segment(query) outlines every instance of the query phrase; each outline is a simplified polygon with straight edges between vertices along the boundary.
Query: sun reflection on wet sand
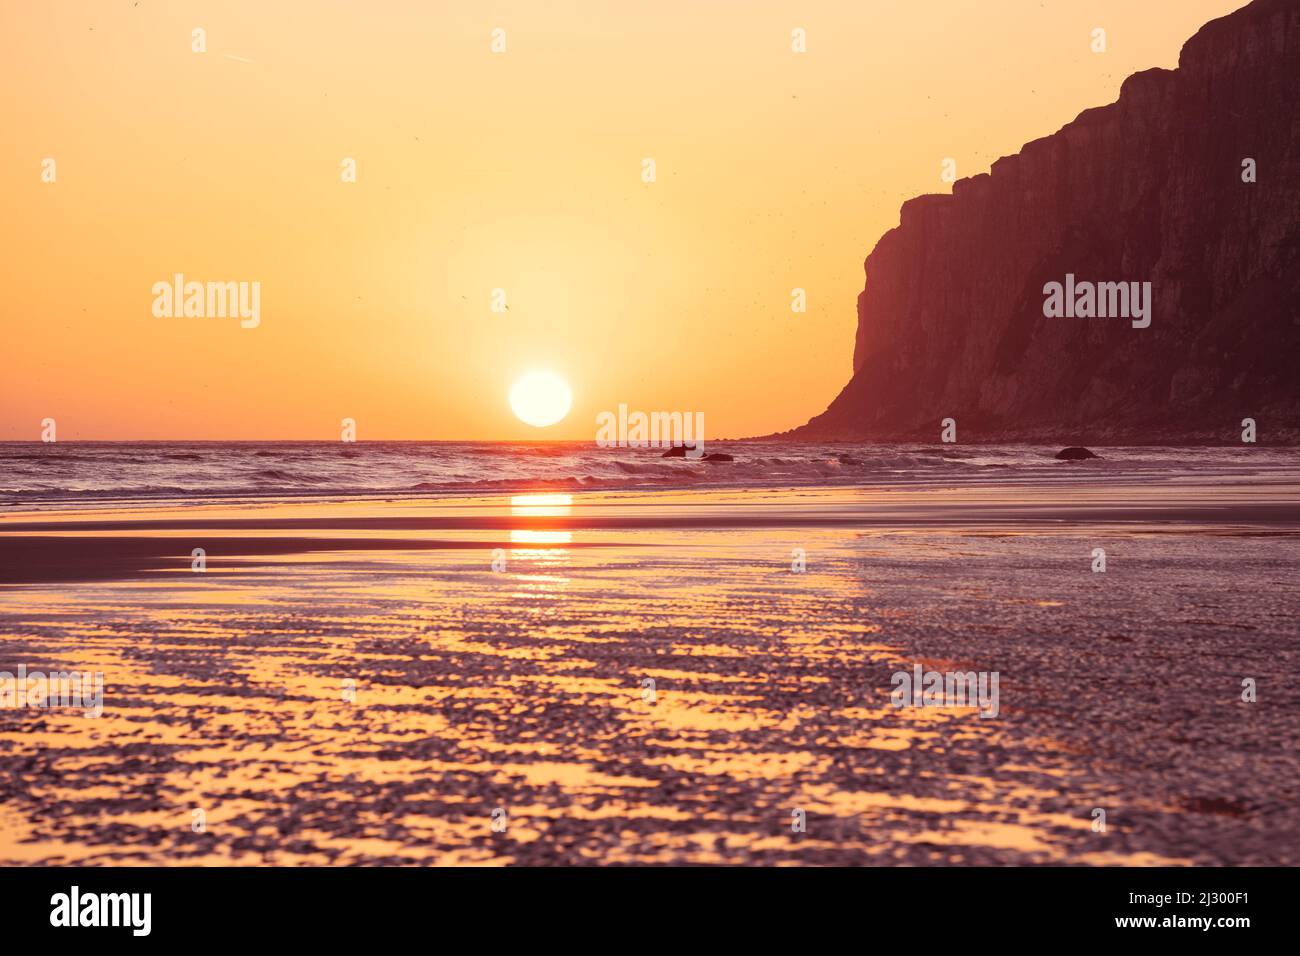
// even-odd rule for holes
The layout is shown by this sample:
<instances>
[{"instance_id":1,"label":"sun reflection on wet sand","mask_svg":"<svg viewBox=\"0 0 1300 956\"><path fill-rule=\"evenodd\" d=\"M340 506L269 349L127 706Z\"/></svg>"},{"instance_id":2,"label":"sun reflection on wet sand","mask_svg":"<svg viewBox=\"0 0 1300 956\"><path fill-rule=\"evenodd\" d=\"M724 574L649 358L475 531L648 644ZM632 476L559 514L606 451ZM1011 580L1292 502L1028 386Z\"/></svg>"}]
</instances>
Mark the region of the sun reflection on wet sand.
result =
<instances>
[{"instance_id":1,"label":"sun reflection on wet sand","mask_svg":"<svg viewBox=\"0 0 1300 956\"><path fill-rule=\"evenodd\" d=\"M326 549L247 564L216 547L206 575L175 567L156 575L0 588L1 665L104 671L104 716L91 720L69 711L0 709L0 862L160 864L747 862L776 864L1065 862L1150 863L1277 857L1279 840L1252 838L1247 824L1179 809L1196 782L1147 773L1179 745L1117 739L1121 721L1150 735L1166 721L1113 658L1096 663L1114 711L1094 709L1102 694L1079 689L1078 651L1116 634L1195 652L1200 681L1219 664L1202 650L1225 638L1219 623L1193 624L1186 607L1216 595L1215 572L1246 559L1295 570L1295 550L1282 539L1166 535L1158 545L1136 533L1106 529L1127 560L1146 562L1143 583L1112 583L1113 613L1099 604L1091 575L1063 575L1061 553L1087 554L1095 536L1021 525L1014 534L874 527L870 520L827 525L727 526L719 514L846 514L853 496L842 490L823 496L631 496L518 495L506 501L346 503L336 516L481 516L506 524L450 530L311 528L292 533L327 538L452 539L465 546L411 550ZM974 708L897 709L889 704L890 674L919 660L1003 672L1003 719L982 720ZM680 514L683 508L708 519L698 527L585 527L587 516ZM1277 630L1296 593L1284 589L1285 603L1221 617ZM335 514L314 502L257 511L289 519ZM1092 808L1123 804L1106 836L1092 831ZM1267 753L1274 787L1295 780L1295 766ZM1233 633L1243 660L1265 652L1256 635ZM184 519L191 510L155 508L132 519ZM203 508L214 519L248 516L248 508ZM791 573L792 548L807 552L807 572ZM1276 810L1272 832L1294 825L1292 811ZM807 833L790 830L793 810L807 813ZM507 551L505 570L493 570L491 548ZM498 807L509 819L504 833L491 828Z\"/></svg>"},{"instance_id":2,"label":"sun reflection on wet sand","mask_svg":"<svg viewBox=\"0 0 1300 956\"><path fill-rule=\"evenodd\" d=\"M528 494L512 496L510 502L512 515L531 517L547 517L566 516L572 513L573 497L568 494Z\"/></svg>"}]
</instances>

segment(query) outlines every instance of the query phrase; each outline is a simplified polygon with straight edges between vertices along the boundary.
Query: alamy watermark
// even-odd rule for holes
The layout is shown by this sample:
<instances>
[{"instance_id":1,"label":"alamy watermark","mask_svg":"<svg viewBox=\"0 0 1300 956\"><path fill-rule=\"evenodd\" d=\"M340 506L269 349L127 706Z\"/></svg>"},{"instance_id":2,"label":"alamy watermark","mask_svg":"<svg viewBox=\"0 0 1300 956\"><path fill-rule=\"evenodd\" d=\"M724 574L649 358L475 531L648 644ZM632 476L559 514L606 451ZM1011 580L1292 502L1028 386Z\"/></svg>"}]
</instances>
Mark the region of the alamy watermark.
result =
<instances>
[{"instance_id":1,"label":"alamy watermark","mask_svg":"<svg viewBox=\"0 0 1300 956\"><path fill-rule=\"evenodd\" d=\"M171 282L161 281L154 283L151 289L154 299L151 313L158 318L215 318L238 317L242 328L249 329L256 328L260 323L260 281L212 281L206 282L186 281L183 273L176 273Z\"/></svg>"},{"instance_id":2,"label":"alamy watermark","mask_svg":"<svg viewBox=\"0 0 1300 956\"><path fill-rule=\"evenodd\" d=\"M978 707L980 718L996 718L999 712L999 672L974 671L956 672L923 671L922 665L918 663L909 671L899 671L892 674L891 682L894 686L890 699L894 707Z\"/></svg>"},{"instance_id":3,"label":"alamy watermark","mask_svg":"<svg viewBox=\"0 0 1300 956\"><path fill-rule=\"evenodd\" d=\"M686 457L699 458L704 455L704 412L656 412L628 411L627 404L619 404L617 413L609 411L600 412L596 418L597 429L596 443L598 447L684 448Z\"/></svg>"},{"instance_id":4,"label":"alamy watermark","mask_svg":"<svg viewBox=\"0 0 1300 956\"><path fill-rule=\"evenodd\" d=\"M103 712L103 694L104 678L102 672L59 671L28 671L26 665L19 664L16 675L8 671L0 671L0 708L68 708L81 709L85 716L98 718Z\"/></svg>"},{"instance_id":5,"label":"alamy watermark","mask_svg":"<svg viewBox=\"0 0 1300 956\"><path fill-rule=\"evenodd\" d=\"M1052 281L1043 286L1044 301L1043 316L1051 318L1063 317L1096 318L1129 318L1133 328L1145 329L1151 325L1152 282L1106 282L1076 281L1073 273L1067 273L1064 283Z\"/></svg>"},{"instance_id":6,"label":"alamy watermark","mask_svg":"<svg viewBox=\"0 0 1300 956\"><path fill-rule=\"evenodd\" d=\"M79 886L73 884L68 893L56 893L50 898L51 912L49 918L50 925L54 927L121 927L130 928L134 937L148 936L151 931L151 893L107 893L81 892Z\"/></svg>"}]
</instances>

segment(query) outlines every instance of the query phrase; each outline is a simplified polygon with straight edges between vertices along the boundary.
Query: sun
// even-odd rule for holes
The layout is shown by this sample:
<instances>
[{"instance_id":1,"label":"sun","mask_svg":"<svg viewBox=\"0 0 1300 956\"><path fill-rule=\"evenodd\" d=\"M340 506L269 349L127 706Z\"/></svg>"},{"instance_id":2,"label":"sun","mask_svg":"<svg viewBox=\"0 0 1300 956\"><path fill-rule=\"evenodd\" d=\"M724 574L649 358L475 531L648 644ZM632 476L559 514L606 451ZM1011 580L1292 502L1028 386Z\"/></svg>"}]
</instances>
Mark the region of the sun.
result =
<instances>
[{"instance_id":1,"label":"sun","mask_svg":"<svg viewBox=\"0 0 1300 956\"><path fill-rule=\"evenodd\" d=\"M526 374L517 380L510 389L509 404L518 418L527 424L538 427L550 426L564 419L570 410L572 399L571 391L565 381L553 372L545 371L535 371Z\"/></svg>"}]
</instances>

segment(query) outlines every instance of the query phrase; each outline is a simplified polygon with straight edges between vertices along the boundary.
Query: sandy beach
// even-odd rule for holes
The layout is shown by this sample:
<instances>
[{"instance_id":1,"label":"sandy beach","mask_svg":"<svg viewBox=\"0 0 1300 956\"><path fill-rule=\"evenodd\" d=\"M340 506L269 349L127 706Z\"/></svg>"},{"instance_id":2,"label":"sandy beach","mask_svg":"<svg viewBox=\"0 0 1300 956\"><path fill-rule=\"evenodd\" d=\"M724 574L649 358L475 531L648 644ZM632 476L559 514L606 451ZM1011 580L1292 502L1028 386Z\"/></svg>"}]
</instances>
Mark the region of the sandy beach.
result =
<instances>
[{"instance_id":1,"label":"sandy beach","mask_svg":"<svg viewBox=\"0 0 1300 956\"><path fill-rule=\"evenodd\" d=\"M103 716L65 708L0 708L0 864L375 864L706 863L819 864L1296 864L1300 833L1297 707L1300 702L1300 475L1280 464L1245 477L1057 477L862 486L441 496L108 502L7 511L0 519L0 667L103 672ZM890 679L915 667L1000 674L1000 710L991 720L972 707L894 707ZM1257 701L1242 701L1243 678L1257 681ZM1106 551L1106 572L1092 571L1096 548ZM206 570L194 571L193 548L204 549Z\"/></svg>"}]
</instances>

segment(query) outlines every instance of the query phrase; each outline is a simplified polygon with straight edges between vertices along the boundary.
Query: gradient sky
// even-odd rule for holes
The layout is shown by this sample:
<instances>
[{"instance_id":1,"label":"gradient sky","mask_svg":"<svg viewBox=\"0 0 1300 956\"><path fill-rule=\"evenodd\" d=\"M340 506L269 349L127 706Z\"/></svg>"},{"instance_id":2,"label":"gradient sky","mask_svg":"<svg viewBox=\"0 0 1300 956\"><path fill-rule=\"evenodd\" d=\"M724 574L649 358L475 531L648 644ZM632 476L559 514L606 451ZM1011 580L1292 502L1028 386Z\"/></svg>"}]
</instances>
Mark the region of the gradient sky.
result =
<instances>
[{"instance_id":1,"label":"gradient sky","mask_svg":"<svg viewBox=\"0 0 1300 956\"><path fill-rule=\"evenodd\" d=\"M0 8L0 221L4 221L0 440L39 440L41 418L55 417L60 439L338 438L341 418L356 419L359 439L595 438L595 414L618 408L705 412L709 437L761 434L793 427L820 412L849 379L863 259L910 196L950 189L939 178L945 156L966 177L1116 95L1125 76L1142 68L1176 66L1179 47L1203 22L1242 6L1241 0L729 2L294 2L6 1ZM192 279L261 282L261 327L245 330L233 319L154 318L151 286L179 272ZM540 366L565 376L575 395L567 421L539 430L515 420L505 396L519 374ZM808 312L790 312L791 288L807 289ZM358 183L341 183L342 158L357 159ZM506 290L509 313L489 310L494 287ZM1107 30L1107 52L1090 52L1092 28ZM807 30L807 54L790 51L793 28ZM191 52L192 28L207 30L207 53ZM656 159L658 182L641 182L642 158ZM41 182L43 158L57 160L57 182ZM506 53L491 53L491 30L505 29Z\"/></svg>"}]
</instances>

